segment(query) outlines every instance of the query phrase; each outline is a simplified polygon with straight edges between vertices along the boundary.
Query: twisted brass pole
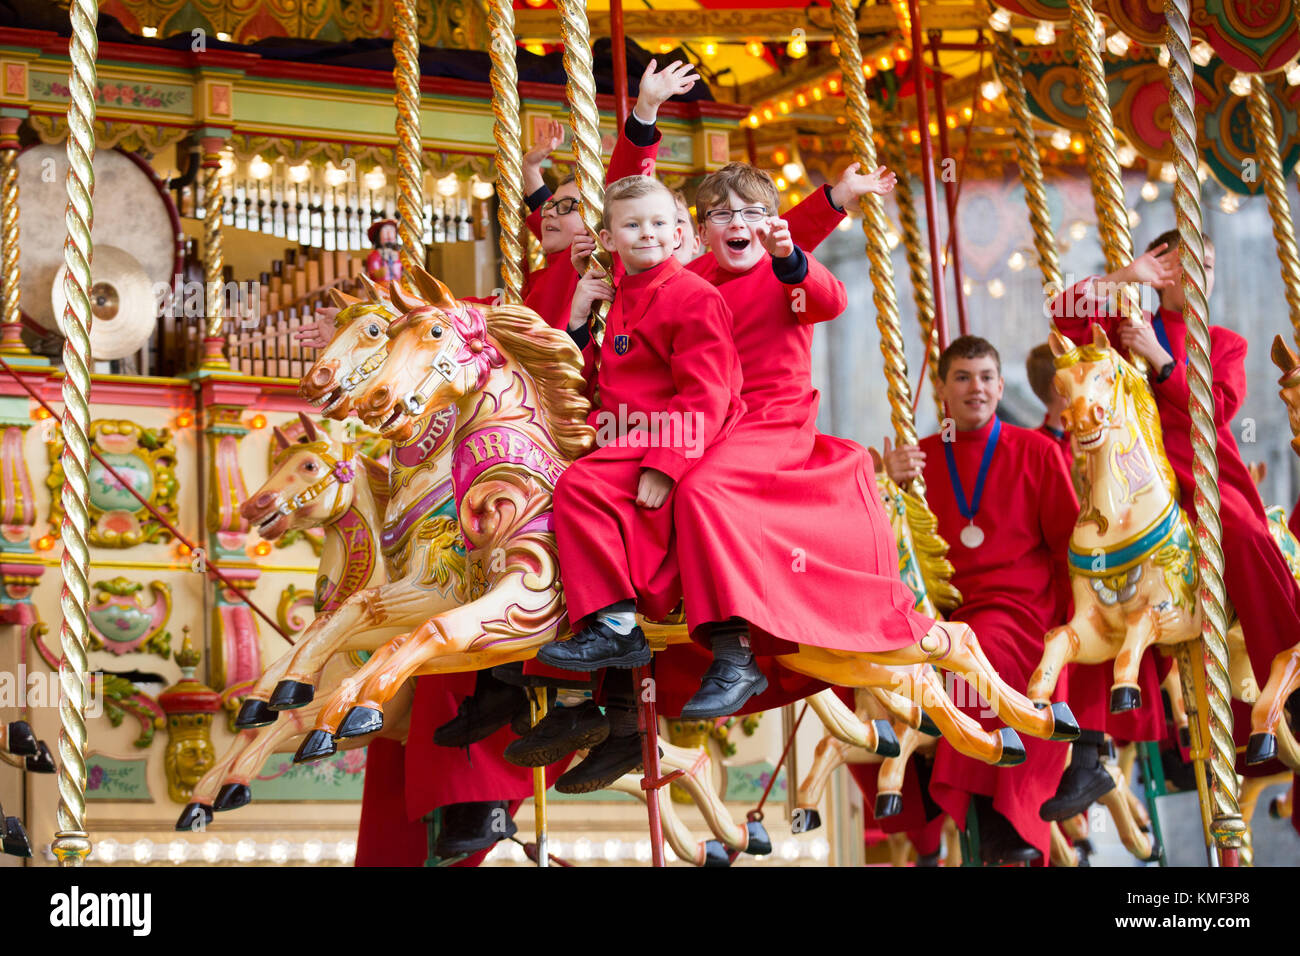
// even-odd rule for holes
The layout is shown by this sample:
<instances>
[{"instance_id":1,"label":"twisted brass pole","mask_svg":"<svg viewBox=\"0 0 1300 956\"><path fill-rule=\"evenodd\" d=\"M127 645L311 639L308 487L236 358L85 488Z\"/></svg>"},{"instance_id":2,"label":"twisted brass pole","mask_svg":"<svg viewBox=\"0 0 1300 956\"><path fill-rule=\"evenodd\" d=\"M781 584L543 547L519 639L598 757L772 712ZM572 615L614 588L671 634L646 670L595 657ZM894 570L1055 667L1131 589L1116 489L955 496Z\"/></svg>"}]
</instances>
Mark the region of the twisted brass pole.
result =
<instances>
[{"instance_id":1,"label":"twisted brass pole","mask_svg":"<svg viewBox=\"0 0 1300 956\"><path fill-rule=\"evenodd\" d=\"M890 124L884 129L883 160L898 176L898 183L893 193L898 207L902 241L904 245L918 321L927 358L926 363L936 410L936 421L942 424L944 417L938 372L940 352L934 314L935 306L930 284L930 277L922 247L922 238L907 165L902 126Z\"/></svg>"},{"instance_id":2,"label":"twisted brass pole","mask_svg":"<svg viewBox=\"0 0 1300 956\"><path fill-rule=\"evenodd\" d=\"M222 222L223 198L220 150L223 141L215 137L204 137L201 144L205 197L204 240L204 257L206 292L205 310L206 320L203 368L220 369L229 367L224 351L223 338L225 319L222 291L224 258L222 238Z\"/></svg>"},{"instance_id":3,"label":"twisted brass pole","mask_svg":"<svg viewBox=\"0 0 1300 956\"><path fill-rule=\"evenodd\" d=\"M892 422L898 445L916 445L918 441L912 409L912 402L891 258L886 238L887 222L881 197L871 192L860 199L878 326L880 333ZM878 163L873 130L866 93L858 30L852 3L848 0L834 0L832 16L850 125L853 157L865 172L875 169ZM910 484L910 490L925 501L924 478L918 475Z\"/></svg>"},{"instance_id":4,"label":"twisted brass pole","mask_svg":"<svg viewBox=\"0 0 1300 956\"><path fill-rule=\"evenodd\" d=\"M1034 140L1030 111L1023 83L1023 73L1011 33L994 31L994 60L996 72L1003 87L1012 120L1021 180L1046 297L1063 291L1063 281L1038 149Z\"/></svg>"},{"instance_id":5,"label":"twisted brass pole","mask_svg":"<svg viewBox=\"0 0 1300 956\"><path fill-rule=\"evenodd\" d=\"M1211 751L1209 767L1213 810L1210 832L1226 863L1234 863L1244 825L1238 808L1226 631L1226 597L1223 575L1222 533L1210 354L1198 169L1197 128L1190 45L1189 0L1165 0L1166 42L1170 57L1172 133L1177 181L1174 187L1186 328L1195 489L1194 500L1200 575L1199 599L1203 610L1202 637L1205 647L1206 684Z\"/></svg>"},{"instance_id":6,"label":"twisted brass pole","mask_svg":"<svg viewBox=\"0 0 1300 956\"><path fill-rule=\"evenodd\" d=\"M1251 79L1251 91L1248 102L1254 136L1261 166L1262 179L1280 262L1285 295L1296 341L1300 346L1300 254L1297 250L1295 231L1286 190L1286 183L1281 164L1278 138L1274 127L1267 84L1262 76L1254 75Z\"/></svg>"},{"instance_id":7,"label":"twisted brass pole","mask_svg":"<svg viewBox=\"0 0 1300 956\"><path fill-rule=\"evenodd\" d=\"M1134 259L1123 187L1116 151L1115 135L1097 29L1098 23L1091 0L1069 0L1070 12L1079 76L1087 111L1087 131L1090 152L1088 165L1098 220L1098 225L1107 271L1115 272ZM1125 283L1119 291L1119 308L1133 322L1142 322L1138 289L1131 283ZM1134 363L1145 374L1145 360L1135 356Z\"/></svg>"},{"instance_id":8,"label":"twisted brass pole","mask_svg":"<svg viewBox=\"0 0 1300 956\"><path fill-rule=\"evenodd\" d=\"M1 117L0 122L0 191L2 195L0 207L0 297L3 301L3 312L0 316L0 354L29 354L21 339L20 306L19 192L17 162L19 144L17 134L21 120L15 117Z\"/></svg>"},{"instance_id":9,"label":"twisted brass pole","mask_svg":"<svg viewBox=\"0 0 1300 956\"><path fill-rule=\"evenodd\" d=\"M599 129L599 113L596 105L592 53L585 5L574 0L557 0L561 21L561 33L564 46L563 63L566 76L566 90L574 139L575 173L580 195L579 210L587 226L594 231L598 230L603 207L604 176ZM602 303L592 316L591 325L592 336L598 342L603 341L607 303Z\"/></svg>"},{"instance_id":10,"label":"twisted brass pole","mask_svg":"<svg viewBox=\"0 0 1300 956\"><path fill-rule=\"evenodd\" d=\"M497 145L496 163L497 171L496 184L502 265L503 304L518 304L522 302L524 248L521 238L524 227L521 126L513 6L506 0L491 0L488 18L490 37L492 104L494 116L494 134Z\"/></svg>"},{"instance_id":11,"label":"twisted brass pole","mask_svg":"<svg viewBox=\"0 0 1300 956\"><path fill-rule=\"evenodd\" d=\"M397 153L397 198L398 228L403 266L408 270L413 266L424 267L423 240L424 207L420 125L420 86L417 0L395 0L393 19L394 80L395 86Z\"/></svg>"},{"instance_id":12,"label":"twisted brass pole","mask_svg":"<svg viewBox=\"0 0 1300 956\"><path fill-rule=\"evenodd\" d=\"M65 216L68 238L64 246L65 274L62 287L67 301L61 321L65 375L62 387L64 447L60 461L65 475L61 496L64 515L61 531L63 541L60 642L60 750L58 826L51 850L62 866L82 866L92 847L86 829L85 795L86 777L85 752L87 736L85 721L89 593L88 502L90 351L89 342L94 173L93 168L97 41L95 0L74 0L71 11L69 134L66 146L70 169L66 182L68 201Z\"/></svg>"}]
</instances>

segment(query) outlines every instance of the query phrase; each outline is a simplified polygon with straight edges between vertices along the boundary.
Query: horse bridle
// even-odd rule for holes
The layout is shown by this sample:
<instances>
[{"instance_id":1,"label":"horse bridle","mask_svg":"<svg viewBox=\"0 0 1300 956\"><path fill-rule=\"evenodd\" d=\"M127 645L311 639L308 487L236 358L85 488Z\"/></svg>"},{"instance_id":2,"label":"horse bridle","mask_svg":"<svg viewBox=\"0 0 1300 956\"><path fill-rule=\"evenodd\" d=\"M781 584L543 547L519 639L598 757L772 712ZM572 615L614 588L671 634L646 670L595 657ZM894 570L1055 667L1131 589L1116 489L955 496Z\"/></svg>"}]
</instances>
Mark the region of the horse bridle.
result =
<instances>
[{"instance_id":1,"label":"horse bridle","mask_svg":"<svg viewBox=\"0 0 1300 956\"><path fill-rule=\"evenodd\" d=\"M326 464L328 470L324 476L286 501L277 498L278 503L273 513L282 516L290 516L320 496L331 486L349 484L356 476L356 466L353 461L356 446L350 443L344 444L342 457L336 459L330 453L330 444L324 441L294 444L277 455L273 464L277 466L288 455L306 450L315 454ZM346 510L337 499L335 505L322 523L329 524L342 515Z\"/></svg>"}]
</instances>

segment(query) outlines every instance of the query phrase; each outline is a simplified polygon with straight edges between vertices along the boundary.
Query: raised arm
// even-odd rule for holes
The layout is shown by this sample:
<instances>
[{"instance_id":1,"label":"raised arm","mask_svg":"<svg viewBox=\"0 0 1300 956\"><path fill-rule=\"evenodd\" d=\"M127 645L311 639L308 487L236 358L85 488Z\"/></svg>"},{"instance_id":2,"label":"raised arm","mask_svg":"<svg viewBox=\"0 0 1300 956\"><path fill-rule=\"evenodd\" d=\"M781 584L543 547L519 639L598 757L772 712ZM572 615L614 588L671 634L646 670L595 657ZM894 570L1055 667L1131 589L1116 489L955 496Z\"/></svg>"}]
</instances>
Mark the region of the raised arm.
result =
<instances>
[{"instance_id":1,"label":"raised arm","mask_svg":"<svg viewBox=\"0 0 1300 956\"><path fill-rule=\"evenodd\" d=\"M809 324L832 319L841 314L847 306L847 295L844 285L827 269L795 244L788 223L778 218L772 218L757 227L758 237L772 257L772 268L775 275L786 287L790 308L800 323Z\"/></svg>"}]
</instances>

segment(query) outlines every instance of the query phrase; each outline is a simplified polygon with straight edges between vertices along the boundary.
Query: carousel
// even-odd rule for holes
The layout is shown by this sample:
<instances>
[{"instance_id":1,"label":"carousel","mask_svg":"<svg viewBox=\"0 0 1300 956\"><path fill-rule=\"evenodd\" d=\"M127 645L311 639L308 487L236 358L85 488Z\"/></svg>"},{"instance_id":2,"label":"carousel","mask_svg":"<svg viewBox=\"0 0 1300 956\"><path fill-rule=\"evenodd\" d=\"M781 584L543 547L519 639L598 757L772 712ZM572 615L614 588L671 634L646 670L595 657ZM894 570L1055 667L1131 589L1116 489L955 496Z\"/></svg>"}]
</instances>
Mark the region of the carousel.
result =
<instances>
[{"instance_id":1,"label":"carousel","mask_svg":"<svg viewBox=\"0 0 1300 956\"><path fill-rule=\"evenodd\" d=\"M1224 440L1240 446L1265 504L1277 601L1300 607L1300 545L1287 522L1300 480L1300 364L1284 332L1300 347L1300 264L1291 209L1300 143L1300 33L1292 6L1169 0L961 0L865 2L481 0L27 0L0 12L0 193L0 866L170 865L497 866L1242 866L1300 864L1293 776L1300 772L1300 632L1265 654L1230 599L1235 521ZM904 647L860 652L795 644L761 660L768 689L726 716L683 719L674 679L710 665L686 606L636 619L653 656L626 669L638 749L607 779L573 774L606 746L615 672L554 674L533 659L573 638L556 527L561 475L599 447L593 365L621 308L595 301L578 337L564 329L581 270L618 275L600 243L606 185L644 174L679 192L691 238L708 232L695 190L739 162L768 172L799 250L814 251L847 290L843 316L808 333L822 430L873 446L871 491L888 528L889 572L930 627ZM953 542L922 474L894 481L888 454L950 424L943 373L950 344L978 334L1001 349L1002 417L1032 426L1044 412L1019 364L1042 341L1069 451L1069 548L1054 556L1073 608L1037 631L1023 675L1010 674L964 606L960 564L984 539L973 520ZM932 784L953 754L990 775L1033 772L1047 743L1058 761L1047 796L1086 746L1099 793L1042 822L1042 842L1001 854L975 799L953 805ZM1131 266L1147 240L1172 229L1186 340L1163 345L1186 369L1153 369L1060 303L1084 276L1116 274L1111 321L1141 329L1154 311ZM1221 324L1242 340L1242 394L1220 387ZM1108 713L1089 724L1073 696L1081 667L1096 668ZM1157 397L1169 376L1187 383L1175 440ZM537 291L562 269L572 276L556 323ZM555 249L546 229L566 215L588 245ZM1011 521L1017 490L988 494L980 514ZM1180 487L1174 443L1188 452L1194 487ZM611 331L608 356L625 354L629 336Z\"/></svg>"}]
</instances>

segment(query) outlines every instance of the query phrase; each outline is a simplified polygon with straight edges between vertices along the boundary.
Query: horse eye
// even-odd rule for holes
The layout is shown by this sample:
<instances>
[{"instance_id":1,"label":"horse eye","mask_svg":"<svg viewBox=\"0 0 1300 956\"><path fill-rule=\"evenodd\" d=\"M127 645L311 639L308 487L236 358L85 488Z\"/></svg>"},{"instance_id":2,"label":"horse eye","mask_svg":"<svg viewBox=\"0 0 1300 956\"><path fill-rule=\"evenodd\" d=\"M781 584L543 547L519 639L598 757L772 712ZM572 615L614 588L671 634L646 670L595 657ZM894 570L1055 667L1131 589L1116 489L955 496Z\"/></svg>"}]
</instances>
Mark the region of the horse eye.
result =
<instances>
[{"instance_id":1,"label":"horse eye","mask_svg":"<svg viewBox=\"0 0 1300 956\"><path fill-rule=\"evenodd\" d=\"M315 462L307 462L304 466L305 471L313 472L317 470L317 466Z\"/></svg>"},{"instance_id":2,"label":"horse eye","mask_svg":"<svg viewBox=\"0 0 1300 956\"><path fill-rule=\"evenodd\" d=\"M438 339L442 337L443 329L439 326L434 326L431 330L430 334L432 338Z\"/></svg>"},{"instance_id":3,"label":"horse eye","mask_svg":"<svg viewBox=\"0 0 1300 956\"><path fill-rule=\"evenodd\" d=\"M368 334L373 337L378 336L379 332L379 327L375 324L371 324L367 329Z\"/></svg>"}]
</instances>

